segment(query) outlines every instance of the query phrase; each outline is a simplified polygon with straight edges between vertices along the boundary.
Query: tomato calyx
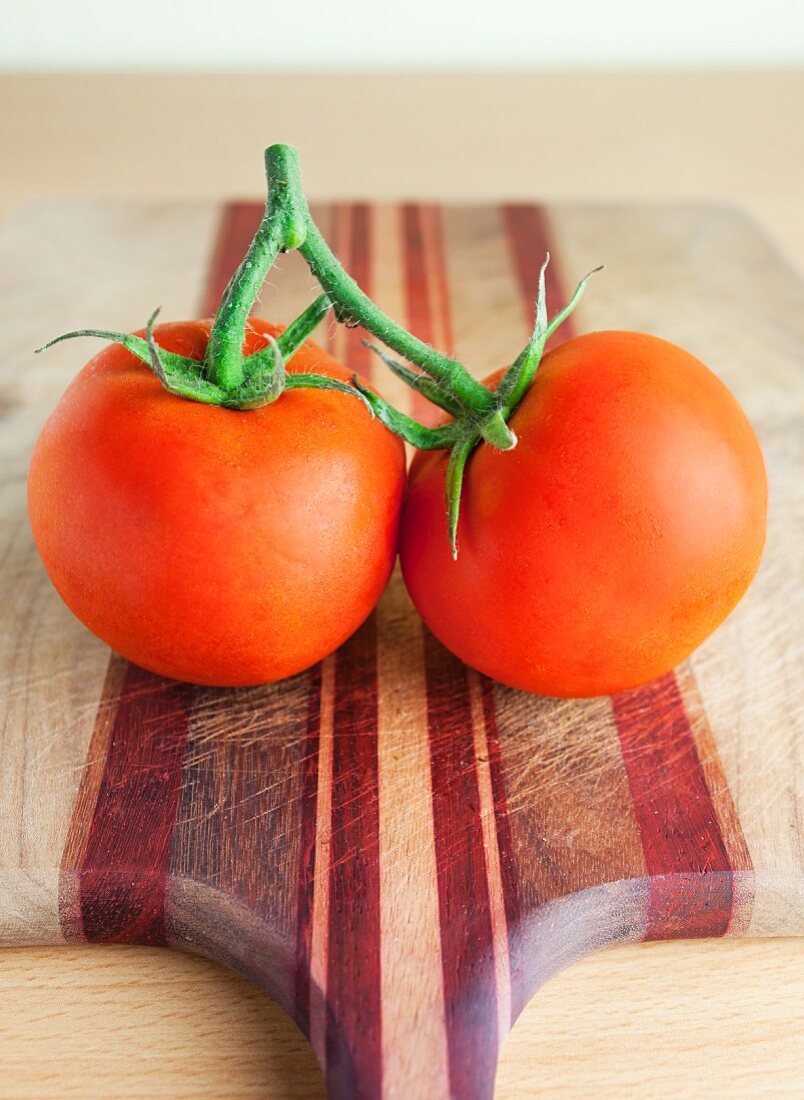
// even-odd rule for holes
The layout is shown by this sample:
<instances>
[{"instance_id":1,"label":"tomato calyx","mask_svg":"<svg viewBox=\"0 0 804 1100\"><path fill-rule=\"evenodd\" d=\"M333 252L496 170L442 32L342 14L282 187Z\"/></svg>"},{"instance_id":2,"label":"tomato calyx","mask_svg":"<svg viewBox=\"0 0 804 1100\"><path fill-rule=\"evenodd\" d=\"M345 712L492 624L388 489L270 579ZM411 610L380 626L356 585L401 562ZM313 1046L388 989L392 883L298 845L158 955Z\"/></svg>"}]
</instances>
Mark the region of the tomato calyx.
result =
<instances>
[{"instance_id":1,"label":"tomato calyx","mask_svg":"<svg viewBox=\"0 0 804 1100\"><path fill-rule=\"evenodd\" d=\"M234 410L247 410L262 407L275 401L286 390L309 389L325 389L339 391L361 400L373 417L372 406L356 387L326 376L308 372L289 373L286 368L296 352L331 307L328 298L322 294L276 338L266 334L267 346L243 358L243 375L235 389L227 391L207 377L205 361L179 355L158 346L154 338L153 328L159 310L154 311L146 325L144 336L97 329L74 330L50 341L36 351L41 352L65 340L87 336L101 338L119 344L152 370L166 391L181 398Z\"/></svg>"},{"instance_id":2,"label":"tomato calyx","mask_svg":"<svg viewBox=\"0 0 804 1100\"><path fill-rule=\"evenodd\" d=\"M277 143L264 151L268 195L264 216L246 255L226 288L211 332L207 356L207 376L219 384L232 387L238 380L242 365L243 334L249 313L268 273L279 254L295 249L299 251L330 301L337 321L353 326L360 325L397 353L418 366L455 395L463 404L479 411L491 412L491 400L485 387L471 376L461 363L438 351L398 325L368 297L342 267L315 223L303 191L296 149Z\"/></svg>"}]
</instances>

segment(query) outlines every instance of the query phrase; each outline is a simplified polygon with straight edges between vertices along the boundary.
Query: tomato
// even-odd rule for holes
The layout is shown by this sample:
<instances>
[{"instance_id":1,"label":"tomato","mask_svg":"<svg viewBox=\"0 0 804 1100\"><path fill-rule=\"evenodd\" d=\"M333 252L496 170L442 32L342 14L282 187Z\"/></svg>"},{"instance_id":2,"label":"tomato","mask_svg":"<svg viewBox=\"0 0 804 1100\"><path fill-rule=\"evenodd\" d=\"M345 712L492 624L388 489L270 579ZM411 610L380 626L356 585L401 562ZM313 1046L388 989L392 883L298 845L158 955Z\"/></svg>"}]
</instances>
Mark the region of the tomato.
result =
<instances>
[{"instance_id":1,"label":"tomato","mask_svg":"<svg viewBox=\"0 0 804 1100\"><path fill-rule=\"evenodd\" d=\"M88 628L130 661L162 675L203 684L233 686L276 681L304 669L337 648L368 616L386 585L394 562L405 471L403 444L370 415L361 400L334 391L288 390L272 405L247 411L234 411L182 399L168 393L150 371L119 345L110 345L88 363L67 390L35 445L28 481L30 519L37 547L51 580L69 608ZM198 359L203 358L212 323L206 321L158 325L153 334L161 348ZM346 381L352 376L317 346L306 342L291 360L288 370L314 372ZM243 347L247 355L265 346L282 328L253 318Z\"/></svg>"},{"instance_id":2,"label":"tomato","mask_svg":"<svg viewBox=\"0 0 804 1100\"><path fill-rule=\"evenodd\" d=\"M672 669L706 639L736 605L757 570L764 544L767 502L766 474L759 445L747 418L725 385L691 354L653 336L627 332L597 332L573 339L546 354L531 386L509 422L519 439L515 449L504 453L482 444L467 464L458 531L459 559L452 561L444 516L446 452L418 452L411 467L400 544L401 567L412 599L432 633L469 665L507 685L550 696L580 697L607 694L644 683ZM492 389L500 375L486 381Z\"/></svg>"}]
</instances>

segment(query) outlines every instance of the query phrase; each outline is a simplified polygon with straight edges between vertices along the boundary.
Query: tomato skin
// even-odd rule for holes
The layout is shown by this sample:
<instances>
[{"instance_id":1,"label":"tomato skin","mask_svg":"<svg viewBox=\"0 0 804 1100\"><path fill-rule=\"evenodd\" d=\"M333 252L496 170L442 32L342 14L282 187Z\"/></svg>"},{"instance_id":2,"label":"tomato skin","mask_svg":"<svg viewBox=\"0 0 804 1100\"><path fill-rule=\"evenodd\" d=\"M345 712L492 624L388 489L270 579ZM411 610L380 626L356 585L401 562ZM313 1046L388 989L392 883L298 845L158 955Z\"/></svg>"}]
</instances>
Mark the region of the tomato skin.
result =
<instances>
[{"instance_id":1,"label":"tomato skin","mask_svg":"<svg viewBox=\"0 0 804 1100\"><path fill-rule=\"evenodd\" d=\"M607 694L642 684L669 671L701 644L737 604L757 570L765 540L767 484L760 446L744 413L723 383L690 353L655 337L630 332L595 332L569 341L546 354L527 394L509 422L520 442L506 453L481 444L467 465L458 535L459 560L452 562L445 524L444 481L447 460L445 452L417 453L410 471L399 549L403 573L414 604L433 633L467 664L507 685L548 696L581 697ZM486 381L493 389L500 373Z\"/></svg>"},{"instance_id":2,"label":"tomato skin","mask_svg":"<svg viewBox=\"0 0 804 1100\"><path fill-rule=\"evenodd\" d=\"M37 440L28 473L29 513L35 540L48 574L68 607L97 635L132 662L168 677L217 686L251 685L282 679L312 665L343 642L371 612L386 584L394 563L405 471L403 446L355 398L328 390L287 391L272 405L241 413L170 396L144 365L116 344L95 357L72 382ZM204 354L211 321L160 325L154 333L160 347L200 359ZM351 374L309 342L290 360L289 371L313 371L347 381ZM252 318L244 347L248 354L265 345L282 327Z\"/></svg>"}]
</instances>

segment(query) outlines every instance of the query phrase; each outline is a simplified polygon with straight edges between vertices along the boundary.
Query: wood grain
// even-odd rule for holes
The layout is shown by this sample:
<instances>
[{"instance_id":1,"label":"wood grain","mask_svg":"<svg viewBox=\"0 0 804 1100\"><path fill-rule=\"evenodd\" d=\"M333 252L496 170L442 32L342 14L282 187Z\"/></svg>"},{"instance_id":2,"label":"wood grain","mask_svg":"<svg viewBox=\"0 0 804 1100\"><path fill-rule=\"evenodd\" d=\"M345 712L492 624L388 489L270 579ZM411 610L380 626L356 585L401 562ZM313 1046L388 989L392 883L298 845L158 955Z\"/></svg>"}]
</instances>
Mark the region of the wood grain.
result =
<instances>
[{"instance_id":1,"label":"wood grain","mask_svg":"<svg viewBox=\"0 0 804 1100\"><path fill-rule=\"evenodd\" d=\"M782 247L804 267L803 130L793 124L804 108L804 72L439 74L322 76L250 74L40 76L0 78L0 130L7 153L0 185L0 215L39 196L61 200L65 192L166 200L259 193L261 182L254 154L269 138L284 137L302 144L307 181L318 194L498 199L502 196L653 200L706 196L741 206L774 231ZM799 1091L803 998L794 996L803 953L795 943L746 941L735 958L728 942L710 945L660 944L660 965L647 968L643 947L615 950L584 961L549 983L520 1018L501 1059L500 1096L518 1081L519 1095L533 1096L532 1065L539 1060L541 1084L562 1095L613 1091L625 1066L628 1095L653 1096L662 1087L645 1079L643 1048L661 1061L657 1073L693 1096L702 1082L712 1096ZM234 1073L257 1057L250 1031L230 1025L240 1001L206 1015L206 1046L184 1042L179 1020L196 1018L198 1000L215 1003L230 979L220 967L162 952L126 948L124 963L112 964L117 949L94 948L89 957L61 948L26 952L11 948L2 953L0 1070L28 1097L54 1096L52 1064L70 1065L72 1095L109 1095L112 1088L150 1094L165 1074L168 1095L190 1094L228 1095L264 1086L262 1094L290 1096L293 1083L280 1076L257 1084ZM475 310L459 309L455 336L482 330L488 293L501 332L519 312L499 271L493 281L452 279L452 298L477 303ZM69 270L85 278L103 322L117 309L119 324L129 324L133 289L125 271L115 271L116 290L100 301L91 283L92 257L72 248ZM391 990L406 973L407 988L422 992L422 978L433 976L385 936L382 969ZM43 938L55 931L52 884L30 874L15 882L26 915L41 897ZM26 396L42 390L47 363L27 360L30 342L3 326L18 364L24 356ZM430 850L416 813L394 839L423 874ZM193 268L210 239L203 229L188 224L181 255L161 259L162 272L184 257ZM424 764L412 751L405 772L387 773L389 800L408 790ZM114 1047L98 1040L107 1022L109 969L119 966L112 988L120 1006ZM46 255L50 311L62 295L63 259ZM387 254L397 239L388 229L396 210L387 200L374 211ZM398 283L386 277L383 296L393 316L403 315ZM330 127L352 111L361 125L339 127L339 157L330 153ZM30 1027L33 1007L47 1016L54 1030L45 1043ZM696 1027L698 1006L705 1003L716 1024L712 1037ZM486 370L498 365L499 349L474 343ZM176 290L160 284L158 298L178 316L192 305L162 297ZM187 966L205 968L206 982L181 984ZM740 751L725 759L733 785L740 783ZM213 156L196 123L201 116L219 144ZM5 422L0 437L4 458L17 448ZM65 330L77 320L73 303L54 326ZM68 990L83 959L82 984L73 1000ZM32 286L20 277L17 304L27 302ZM738 688L731 663L713 670ZM71 636L72 661L85 634L77 626ZM479 263L485 250L475 241L464 254ZM637 1011L630 1010L634 988L646 989ZM537 1007L543 1003L552 1028L545 1034ZM51 650L45 664L66 679ZM293 264L283 267L282 284L297 275ZM71 620L56 606L60 631ZM400 1049L388 1031L387 1056ZM484 221L494 224L498 212L488 206ZM600 324L618 304L609 297ZM572 1012L581 995L590 1012ZM776 759L773 775L783 772L788 761ZM70 761L57 774L70 779ZM176 1011L158 1015L163 1001ZM131 155L147 145L152 156ZM379 752L395 752L386 738ZM779 841L786 835L782 807ZM663 1009L675 1024L665 1028Z\"/></svg>"},{"instance_id":2,"label":"wood grain","mask_svg":"<svg viewBox=\"0 0 804 1100\"><path fill-rule=\"evenodd\" d=\"M375 216L371 205L348 202L321 211L336 248L381 301L392 296L419 334L457 348L479 372L525 340L534 286L524 240L562 256L550 278L554 309L567 298L566 270L585 270L609 252L621 322L681 340L723 373L752 416L765 445L780 520L753 596L689 665L654 685L607 700L562 703L512 692L470 673L421 628L396 578L377 612L329 662L282 684L232 693L188 688L112 662L48 704L58 722L27 721L41 706L43 676L13 649L5 675L10 702L22 697L27 710L9 712L3 755L18 783L1 857L8 880L37 880L41 897L27 908L18 890L0 929L2 943L82 941L166 944L209 956L250 977L281 1004L310 1036L332 1096L490 1097L498 1054L513 1022L541 984L570 962L604 946L649 938L743 934L751 927L782 937L804 933L804 867L797 734L800 653L790 521L801 513L800 482L790 444L800 432L798 353L804 292L758 235L737 216L700 208L456 208L406 203ZM87 254L105 234L92 284L100 298L114 291L116 271L141 249L139 294L154 286L153 264L170 219L75 206L60 237L49 213L30 212L5 238L4 272L23 273L33 238L58 251L82 223ZM256 214L253 204L199 219L208 232L194 285L201 304L226 275ZM39 746L81 716L84 739L67 798L43 799ZM13 395L9 416L16 453L23 457L44 409L74 368L61 348L41 396ZM310 283L297 257L288 257L259 306L283 318L310 299ZM3 576L3 591L46 605L56 602L29 544ZM480 322L465 286L477 273L512 309L503 332ZM735 340L733 325L750 311L763 318L769 371L757 377L750 341ZM44 339L49 287L19 312L32 345ZM329 328L325 338L356 366L369 363L357 332ZM9 532L23 529L19 488L25 461L19 457L9 491ZM759 286L749 285L742 271L747 256L765 273ZM35 615L25 642L38 655L42 615ZM385 959L409 986L394 987L381 973ZM61 634L43 639L69 668ZM408 951L426 975L421 1001ZM405 858L413 838L426 848L413 865ZM757 626L748 645L741 620L754 614ZM732 670L727 678L713 674L725 651ZM756 694L734 692L749 670ZM584 304L577 323L589 328L592 311ZM721 266L716 290L710 276L715 254ZM189 298L192 272L177 273ZM792 598L775 598L781 576ZM393 822L404 817L399 846Z\"/></svg>"},{"instance_id":3,"label":"wood grain","mask_svg":"<svg viewBox=\"0 0 804 1100\"><path fill-rule=\"evenodd\" d=\"M584 959L553 978L523 1012L500 1056L496 1100L532 1100L536 1095L568 1100L628 1097L656 1100L669 1094L693 1100L704 1091L713 1098L751 1100L761 1096L800 1096L804 1070L801 1005L804 1000L804 951L797 940L730 940L649 944L619 948ZM61 966L52 966L53 949L6 949L0 953L0 1026L4 1097L23 1100L45 1097L104 1098L174 1097L178 1100L211 1100L223 1097L271 1097L280 1100L318 1100L325 1096L323 1079L306 1040L284 1013L251 983L206 960L150 947L59 948Z\"/></svg>"}]
</instances>

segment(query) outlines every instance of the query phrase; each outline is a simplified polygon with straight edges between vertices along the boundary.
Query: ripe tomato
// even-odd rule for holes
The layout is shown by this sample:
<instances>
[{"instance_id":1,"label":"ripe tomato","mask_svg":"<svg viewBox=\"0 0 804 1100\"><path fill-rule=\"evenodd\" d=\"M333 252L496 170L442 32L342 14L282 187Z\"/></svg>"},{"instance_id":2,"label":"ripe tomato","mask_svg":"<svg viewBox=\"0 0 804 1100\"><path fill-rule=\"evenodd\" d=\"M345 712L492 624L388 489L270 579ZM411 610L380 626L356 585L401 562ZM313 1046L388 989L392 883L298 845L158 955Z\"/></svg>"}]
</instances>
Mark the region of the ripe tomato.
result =
<instances>
[{"instance_id":1,"label":"ripe tomato","mask_svg":"<svg viewBox=\"0 0 804 1100\"><path fill-rule=\"evenodd\" d=\"M31 460L28 485L30 518L37 546L53 583L68 606L97 635L129 660L165 676L222 687L276 681L306 668L336 648L365 620L385 587L394 562L405 470L402 443L370 415L360 400L341 393L309 389L284 392L271 406L237 412L178 398L165 391L151 372L124 349L114 344L101 351L73 381L40 435ZM165 350L202 359L212 322L161 324L154 337ZM287 369L316 372L347 381L351 374L309 342L298 350ZM245 353L261 349L281 328L254 318L247 331Z\"/></svg>"},{"instance_id":2,"label":"ripe tomato","mask_svg":"<svg viewBox=\"0 0 804 1100\"><path fill-rule=\"evenodd\" d=\"M662 340L635 332L598 332L573 339L548 353L510 423L518 438L517 448L504 453L482 444L467 464L458 534L459 560L452 562L444 517L445 452L417 453L411 469L400 543L402 570L415 605L435 636L470 665L505 684L546 695L578 697L606 694L641 684L670 670L695 649L735 607L758 567L765 536L767 489L762 453L748 420L725 385L692 355Z\"/></svg>"}]
</instances>

